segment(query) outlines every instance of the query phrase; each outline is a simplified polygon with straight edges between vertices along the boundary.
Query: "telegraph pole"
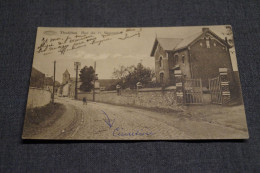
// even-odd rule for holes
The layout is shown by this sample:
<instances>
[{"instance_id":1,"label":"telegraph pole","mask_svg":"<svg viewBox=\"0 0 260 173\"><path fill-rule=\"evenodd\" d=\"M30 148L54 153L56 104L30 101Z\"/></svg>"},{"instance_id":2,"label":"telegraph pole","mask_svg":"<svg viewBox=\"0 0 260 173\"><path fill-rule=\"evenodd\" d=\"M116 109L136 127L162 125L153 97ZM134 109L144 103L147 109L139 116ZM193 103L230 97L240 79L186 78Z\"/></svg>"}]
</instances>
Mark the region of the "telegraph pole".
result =
<instances>
[{"instance_id":1,"label":"telegraph pole","mask_svg":"<svg viewBox=\"0 0 260 173\"><path fill-rule=\"evenodd\" d=\"M54 103L54 99L55 89L55 79L56 65L56 61L54 61L54 69L53 82L53 88L52 99L52 103Z\"/></svg>"},{"instance_id":2,"label":"telegraph pole","mask_svg":"<svg viewBox=\"0 0 260 173\"><path fill-rule=\"evenodd\" d=\"M80 62L74 62L74 68L76 71L76 75L75 88L75 97L74 95L75 99L76 101L78 97L77 96L77 90L78 76L78 71L80 64Z\"/></svg>"},{"instance_id":3,"label":"telegraph pole","mask_svg":"<svg viewBox=\"0 0 260 173\"><path fill-rule=\"evenodd\" d=\"M78 66L76 66L76 76L75 89L75 98L77 101L77 84L78 80L77 82L78 76Z\"/></svg>"},{"instance_id":4,"label":"telegraph pole","mask_svg":"<svg viewBox=\"0 0 260 173\"><path fill-rule=\"evenodd\" d=\"M94 82L93 95L93 103L95 100L95 87L96 73L96 60L94 63L94 80L93 84Z\"/></svg>"}]
</instances>

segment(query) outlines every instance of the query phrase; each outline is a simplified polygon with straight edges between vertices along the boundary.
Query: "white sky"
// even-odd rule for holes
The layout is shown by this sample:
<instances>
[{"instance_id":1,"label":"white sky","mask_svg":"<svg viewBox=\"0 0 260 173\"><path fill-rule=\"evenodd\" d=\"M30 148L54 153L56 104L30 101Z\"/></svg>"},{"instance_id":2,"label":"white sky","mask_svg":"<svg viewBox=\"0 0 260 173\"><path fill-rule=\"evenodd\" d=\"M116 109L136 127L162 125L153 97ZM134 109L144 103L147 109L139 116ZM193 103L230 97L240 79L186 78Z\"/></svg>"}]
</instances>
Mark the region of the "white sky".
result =
<instances>
[{"instance_id":1,"label":"white sky","mask_svg":"<svg viewBox=\"0 0 260 173\"><path fill-rule=\"evenodd\" d=\"M96 60L96 71L100 79L108 79L112 78L113 69L122 65L126 66L135 65L140 62L142 62L144 66L154 69L155 62L154 61L154 57L150 57L151 50L156 36L161 37L180 38L188 36L201 31L202 26L198 27L174 27L152 28L141 28L140 37L136 36L123 40L114 37L110 40L97 45L87 44L86 46L67 52L63 55L57 51L51 54L45 55L42 53L37 53L36 50L34 55L33 66L48 76L53 76L53 62L56 61L56 78L60 83L62 80L62 74L67 68L70 73L71 77L75 77L74 64L75 61L81 62L81 68L84 66L93 66ZM58 38L56 37L65 38L70 34L60 34L60 31L69 32L77 31L80 35L81 31L88 32L102 32L106 31L108 32L125 31L125 28L38 28L38 31L36 41L36 48L40 45L42 38ZM219 36L222 38L226 37L222 33L226 32L225 26L203 26L204 27L208 27ZM237 71L237 65L235 53L231 54L231 56L234 71ZM45 31L54 31L58 34L52 35L44 34ZM136 30L140 30L140 28L135 28Z\"/></svg>"}]
</instances>

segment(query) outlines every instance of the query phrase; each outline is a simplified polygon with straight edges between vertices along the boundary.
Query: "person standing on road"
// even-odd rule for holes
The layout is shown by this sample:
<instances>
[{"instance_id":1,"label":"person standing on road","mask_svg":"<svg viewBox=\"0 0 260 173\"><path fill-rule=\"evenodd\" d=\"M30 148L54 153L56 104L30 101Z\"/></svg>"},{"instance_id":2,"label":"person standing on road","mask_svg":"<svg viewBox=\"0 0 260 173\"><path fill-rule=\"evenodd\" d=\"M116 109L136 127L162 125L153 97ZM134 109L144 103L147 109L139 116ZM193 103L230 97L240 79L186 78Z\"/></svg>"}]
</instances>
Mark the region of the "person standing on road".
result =
<instances>
[{"instance_id":1,"label":"person standing on road","mask_svg":"<svg viewBox=\"0 0 260 173\"><path fill-rule=\"evenodd\" d=\"M87 101L86 97L83 97L83 105L87 105Z\"/></svg>"}]
</instances>

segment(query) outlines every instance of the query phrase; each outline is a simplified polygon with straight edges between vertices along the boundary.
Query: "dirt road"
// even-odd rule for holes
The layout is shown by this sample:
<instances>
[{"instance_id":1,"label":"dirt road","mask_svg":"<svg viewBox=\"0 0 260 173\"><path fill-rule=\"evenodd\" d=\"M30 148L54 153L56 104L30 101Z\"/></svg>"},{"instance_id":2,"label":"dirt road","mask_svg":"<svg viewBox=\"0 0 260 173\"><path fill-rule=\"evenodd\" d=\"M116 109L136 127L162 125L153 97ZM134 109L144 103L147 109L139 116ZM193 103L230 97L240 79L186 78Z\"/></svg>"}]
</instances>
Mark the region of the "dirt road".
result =
<instances>
[{"instance_id":1,"label":"dirt road","mask_svg":"<svg viewBox=\"0 0 260 173\"><path fill-rule=\"evenodd\" d=\"M75 139L98 140L120 139L124 140L133 139L143 139L147 140L160 139L194 139L199 138L204 139L239 138L247 135L247 131L222 124L203 120L205 119L196 119L177 113L163 113L130 107L122 106L118 106L102 103L90 102L86 105L83 105L81 101L78 101L67 98L57 98L56 101L66 106L66 111L52 126L48 127L41 133L31 138L46 139Z\"/></svg>"}]
</instances>

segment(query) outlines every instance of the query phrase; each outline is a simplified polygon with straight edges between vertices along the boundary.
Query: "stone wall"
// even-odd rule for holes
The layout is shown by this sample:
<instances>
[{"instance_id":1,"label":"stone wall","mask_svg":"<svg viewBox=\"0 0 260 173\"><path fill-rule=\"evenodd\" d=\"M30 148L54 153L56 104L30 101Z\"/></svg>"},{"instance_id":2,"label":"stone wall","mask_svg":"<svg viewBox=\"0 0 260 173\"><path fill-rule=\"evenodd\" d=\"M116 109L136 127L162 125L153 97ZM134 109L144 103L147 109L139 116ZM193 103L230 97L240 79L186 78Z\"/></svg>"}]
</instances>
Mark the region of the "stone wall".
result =
<instances>
[{"instance_id":1,"label":"stone wall","mask_svg":"<svg viewBox=\"0 0 260 173\"><path fill-rule=\"evenodd\" d=\"M109 103L111 104L124 105L139 106L149 108L176 108L176 104L175 87L174 87L167 89L163 90L160 88L151 88L139 89L139 91L135 90L122 90L121 95L117 95L117 91L103 91L95 94L95 101L98 102ZM78 99L82 100L84 96L85 97L92 102L93 99L93 93L79 93L78 95Z\"/></svg>"},{"instance_id":2,"label":"stone wall","mask_svg":"<svg viewBox=\"0 0 260 173\"><path fill-rule=\"evenodd\" d=\"M51 92L43 89L35 88L31 87L29 88L27 104L27 108L30 108L41 107L48 104L49 102L50 104L51 98Z\"/></svg>"}]
</instances>

